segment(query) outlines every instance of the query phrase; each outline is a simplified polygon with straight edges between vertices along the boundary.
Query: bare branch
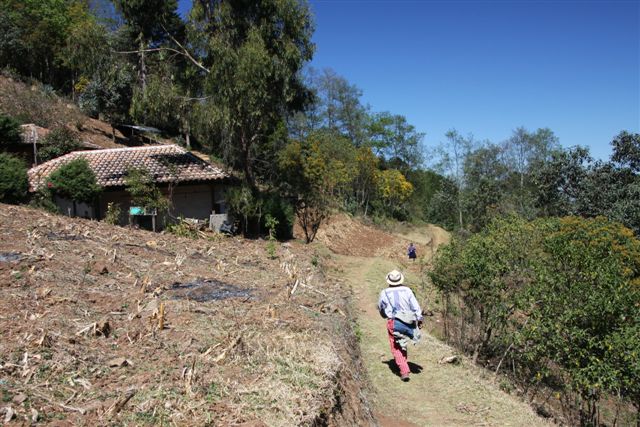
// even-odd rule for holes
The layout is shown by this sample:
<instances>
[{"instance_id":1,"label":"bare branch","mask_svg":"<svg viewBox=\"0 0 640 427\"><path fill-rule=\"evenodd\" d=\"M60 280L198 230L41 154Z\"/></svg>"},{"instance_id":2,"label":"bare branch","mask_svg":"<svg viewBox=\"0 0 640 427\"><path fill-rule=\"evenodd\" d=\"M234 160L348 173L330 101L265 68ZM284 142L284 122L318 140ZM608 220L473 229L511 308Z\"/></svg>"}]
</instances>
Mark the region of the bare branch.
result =
<instances>
[{"instance_id":1,"label":"bare branch","mask_svg":"<svg viewBox=\"0 0 640 427\"><path fill-rule=\"evenodd\" d=\"M182 49L182 54L186 57L193 63L201 69L207 73L210 73L210 70L205 67L193 57L185 47L169 33L163 25L162 27L163 29L173 42Z\"/></svg>"}]
</instances>

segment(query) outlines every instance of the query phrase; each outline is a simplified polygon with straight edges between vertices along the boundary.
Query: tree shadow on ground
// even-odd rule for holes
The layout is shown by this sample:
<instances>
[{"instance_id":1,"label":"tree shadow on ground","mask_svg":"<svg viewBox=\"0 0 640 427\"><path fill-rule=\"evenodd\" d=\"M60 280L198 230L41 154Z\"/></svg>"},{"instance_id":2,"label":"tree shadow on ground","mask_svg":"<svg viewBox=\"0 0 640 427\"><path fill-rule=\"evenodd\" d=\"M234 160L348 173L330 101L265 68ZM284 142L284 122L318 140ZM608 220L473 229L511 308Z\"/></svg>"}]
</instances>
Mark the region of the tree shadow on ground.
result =
<instances>
[{"instance_id":1,"label":"tree shadow on ground","mask_svg":"<svg viewBox=\"0 0 640 427\"><path fill-rule=\"evenodd\" d=\"M386 364L389 368L396 376L400 376L400 371L397 365L396 364L394 359L389 359L391 360L383 361L382 363ZM412 362L408 362L409 368L411 373L414 374L418 374L422 372L423 368L422 366Z\"/></svg>"}]
</instances>

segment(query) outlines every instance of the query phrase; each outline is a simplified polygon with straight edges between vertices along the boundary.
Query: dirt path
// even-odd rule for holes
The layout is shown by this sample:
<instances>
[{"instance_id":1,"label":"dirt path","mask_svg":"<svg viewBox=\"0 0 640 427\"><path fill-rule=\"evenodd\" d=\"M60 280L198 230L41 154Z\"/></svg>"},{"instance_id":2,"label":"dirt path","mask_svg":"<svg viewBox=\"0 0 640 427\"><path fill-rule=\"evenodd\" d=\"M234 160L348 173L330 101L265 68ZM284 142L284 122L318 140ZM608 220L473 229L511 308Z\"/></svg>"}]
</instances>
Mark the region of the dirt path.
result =
<instances>
[{"instance_id":1,"label":"dirt path","mask_svg":"<svg viewBox=\"0 0 640 427\"><path fill-rule=\"evenodd\" d=\"M343 279L352 286L357 303L358 323L361 347L367 370L375 392L373 399L382 426L526 426L549 425L537 416L529 406L515 397L502 392L488 375L465 359L459 365L437 364L441 358L455 354L455 350L430 335L424 336L422 342L416 347L410 346L409 359L412 371L411 382L402 383L394 370L395 366L390 352L383 321L375 308L379 292L382 288L385 274L398 266L392 261L377 257L367 258L337 255L336 259ZM408 285L417 283L418 273L406 270Z\"/></svg>"}]
</instances>

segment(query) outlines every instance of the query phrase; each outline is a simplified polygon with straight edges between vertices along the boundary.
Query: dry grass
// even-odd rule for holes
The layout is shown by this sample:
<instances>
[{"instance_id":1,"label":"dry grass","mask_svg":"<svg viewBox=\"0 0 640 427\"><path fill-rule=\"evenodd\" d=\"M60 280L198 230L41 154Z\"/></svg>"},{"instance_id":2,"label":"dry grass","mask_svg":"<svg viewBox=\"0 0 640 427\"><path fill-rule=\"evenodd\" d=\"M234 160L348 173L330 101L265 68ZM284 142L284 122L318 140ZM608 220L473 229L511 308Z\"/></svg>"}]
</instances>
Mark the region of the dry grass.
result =
<instances>
[{"instance_id":1,"label":"dry grass","mask_svg":"<svg viewBox=\"0 0 640 427\"><path fill-rule=\"evenodd\" d=\"M52 89L48 90L38 82L30 86L7 77L0 76L0 112L15 118L23 123L32 123L45 128L50 128L57 126L70 125L80 129L86 118L72 102L56 95Z\"/></svg>"},{"instance_id":2,"label":"dry grass","mask_svg":"<svg viewBox=\"0 0 640 427\"><path fill-rule=\"evenodd\" d=\"M326 422L340 392L340 379L356 368L342 355L349 351L345 337L348 333L342 311L343 289L323 282L305 247L294 243L278 247L278 260L268 258L263 242L229 238L217 241L185 239L116 227L96 222L55 216L31 209L0 205L0 254L18 254L20 259L0 263L0 409L11 408L13 422L28 423L34 418L48 424L60 419L75 425L237 425L260 420L274 426L309 425L320 419ZM251 296L201 302L183 298L190 290L173 286L190 282L201 277L250 291ZM300 282L293 296L291 292L296 280ZM352 395L359 395L357 383Z\"/></svg>"}]
</instances>

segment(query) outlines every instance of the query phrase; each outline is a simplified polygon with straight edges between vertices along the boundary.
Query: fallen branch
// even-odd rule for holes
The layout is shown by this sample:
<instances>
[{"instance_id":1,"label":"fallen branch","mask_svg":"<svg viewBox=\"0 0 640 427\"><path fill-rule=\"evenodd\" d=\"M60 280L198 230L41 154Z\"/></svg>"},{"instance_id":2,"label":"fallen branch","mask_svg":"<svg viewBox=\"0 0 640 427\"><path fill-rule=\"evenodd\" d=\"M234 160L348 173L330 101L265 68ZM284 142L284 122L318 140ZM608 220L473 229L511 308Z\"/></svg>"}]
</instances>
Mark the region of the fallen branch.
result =
<instances>
[{"instance_id":1,"label":"fallen branch","mask_svg":"<svg viewBox=\"0 0 640 427\"><path fill-rule=\"evenodd\" d=\"M306 284L303 282L301 282L300 285L315 292L326 297L327 297L327 294L311 286Z\"/></svg>"},{"instance_id":2,"label":"fallen branch","mask_svg":"<svg viewBox=\"0 0 640 427\"><path fill-rule=\"evenodd\" d=\"M295 283L291 291L290 295L293 295L295 292L300 282L299 279L296 279Z\"/></svg>"},{"instance_id":3,"label":"fallen branch","mask_svg":"<svg viewBox=\"0 0 640 427\"><path fill-rule=\"evenodd\" d=\"M53 401L52 399L44 395L37 393L34 392L34 395L50 403L51 404L58 406L65 410L72 412L77 412L81 414L81 415L85 415L87 411L83 408L80 408L71 406L58 402Z\"/></svg>"},{"instance_id":4,"label":"fallen branch","mask_svg":"<svg viewBox=\"0 0 640 427\"><path fill-rule=\"evenodd\" d=\"M110 407L105 413L110 417L114 416L121 411L128 402L138 391L134 388L130 388L127 392Z\"/></svg>"}]
</instances>

